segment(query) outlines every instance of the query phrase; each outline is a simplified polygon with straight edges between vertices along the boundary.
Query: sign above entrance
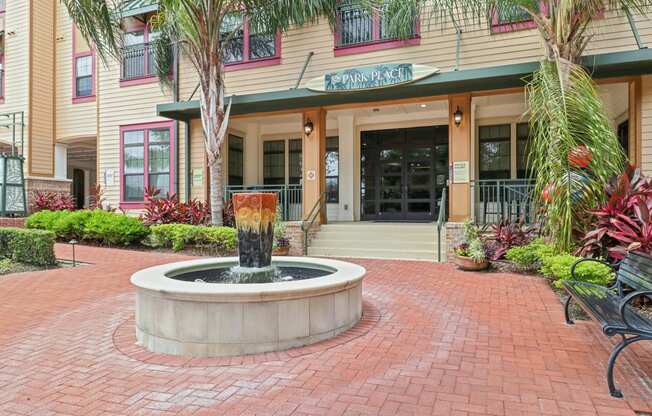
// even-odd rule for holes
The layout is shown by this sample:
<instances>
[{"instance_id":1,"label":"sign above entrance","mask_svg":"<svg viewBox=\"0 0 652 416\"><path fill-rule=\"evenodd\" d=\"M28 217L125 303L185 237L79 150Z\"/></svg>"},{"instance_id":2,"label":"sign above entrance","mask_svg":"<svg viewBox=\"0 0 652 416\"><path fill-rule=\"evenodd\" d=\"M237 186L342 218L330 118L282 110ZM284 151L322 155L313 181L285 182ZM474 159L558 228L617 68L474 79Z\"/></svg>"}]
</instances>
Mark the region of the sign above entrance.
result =
<instances>
[{"instance_id":1,"label":"sign above entrance","mask_svg":"<svg viewBox=\"0 0 652 416\"><path fill-rule=\"evenodd\" d=\"M327 73L320 77L311 80L305 85L309 89L324 92L344 92L383 88L409 83L419 80L439 72L439 68L421 65L416 65L408 63L396 63L394 64L381 64L356 68L350 68Z\"/></svg>"}]
</instances>

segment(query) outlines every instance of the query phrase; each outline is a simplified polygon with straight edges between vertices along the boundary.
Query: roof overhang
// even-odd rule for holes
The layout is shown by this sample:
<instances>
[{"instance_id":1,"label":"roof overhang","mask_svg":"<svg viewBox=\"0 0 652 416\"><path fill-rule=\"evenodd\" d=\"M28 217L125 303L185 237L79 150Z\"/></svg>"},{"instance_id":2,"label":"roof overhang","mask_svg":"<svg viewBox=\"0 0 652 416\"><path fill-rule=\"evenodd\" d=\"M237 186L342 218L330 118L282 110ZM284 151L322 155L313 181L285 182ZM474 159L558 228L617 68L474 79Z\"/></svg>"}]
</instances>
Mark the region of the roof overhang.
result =
<instances>
[{"instance_id":1,"label":"roof overhang","mask_svg":"<svg viewBox=\"0 0 652 416\"><path fill-rule=\"evenodd\" d=\"M373 102L410 98L429 97L441 95L484 91L524 86L533 72L539 68L540 62L523 63L440 73L410 84L395 87L347 93L330 93L318 92L303 88L262 93L233 96L232 115L240 115L299 109L312 107ZM585 56L582 62L595 79L638 75L652 73L652 49L638 49L638 50ZM200 117L199 100L191 100L157 105L157 115L178 120L188 120Z\"/></svg>"},{"instance_id":2,"label":"roof overhang","mask_svg":"<svg viewBox=\"0 0 652 416\"><path fill-rule=\"evenodd\" d=\"M157 11L159 9L159 5L158 0L127 0L121 5L119 9L120 17L124 18L143 15L148 13Z\"/></svg>"}]
</instances>

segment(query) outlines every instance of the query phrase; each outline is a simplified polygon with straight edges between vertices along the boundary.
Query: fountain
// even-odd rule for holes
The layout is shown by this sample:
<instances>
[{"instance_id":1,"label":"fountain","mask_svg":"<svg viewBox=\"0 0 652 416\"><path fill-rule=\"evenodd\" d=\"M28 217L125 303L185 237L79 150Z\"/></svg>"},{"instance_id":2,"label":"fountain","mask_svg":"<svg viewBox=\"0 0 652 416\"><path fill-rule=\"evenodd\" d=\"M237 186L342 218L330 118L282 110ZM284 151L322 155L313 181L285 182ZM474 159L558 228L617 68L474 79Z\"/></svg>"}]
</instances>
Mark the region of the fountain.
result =
<instances>
[{"instance_id":1,"label":"fountain","mask_svg":"<svg viewBox=\"0 0 652 416\"><path fill-rule=\"evenodd\" d=\"M283 350L294 347L304 346L330 338L352 327L360 320L362 312L362 281L366 271L358 265L335 260L300 257L272 258L273 230L276 214L277 196L271 193L234 194L234 206L238 236L238 258L210 258L162 265L136 272L130 280L136 288L136 340L150 351L174 355L197 357L233 356Z\"/></svg>"}]
</instances>

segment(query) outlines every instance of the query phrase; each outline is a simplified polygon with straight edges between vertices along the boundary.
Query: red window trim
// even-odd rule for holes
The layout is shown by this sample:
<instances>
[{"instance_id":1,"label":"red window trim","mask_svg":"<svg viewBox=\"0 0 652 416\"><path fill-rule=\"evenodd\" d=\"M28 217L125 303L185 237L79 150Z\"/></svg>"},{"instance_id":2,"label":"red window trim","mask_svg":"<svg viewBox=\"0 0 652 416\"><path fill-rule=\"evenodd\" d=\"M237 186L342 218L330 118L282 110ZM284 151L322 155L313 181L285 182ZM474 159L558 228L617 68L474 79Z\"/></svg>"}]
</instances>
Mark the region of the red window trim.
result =
<instances>
[{"instance_id":1,"label":"red window trim","mask_svg":"<svg viewBox=\"0 0 652 416\"><path fill-rule=\"evenodd\" d=\"M147 75L140 77L132 78L125 80L120 79L119 83L121 87L126 87L136 85L141 85L154 83L158 83L159 80L157 75ZM134 32L143 31L143 41L145 45L149 43L150 26L147 24L141 24L136 26L126 33L126 34ZM146 71L148 67L148 55L146 52L144 55L144 67ZM122 62L120 66L120 70L121 78L123 73ZM172 78L172 74L170 77Z\"/></svg>"},{"instance_id":2,"label":"red window trim","mask_svg":"<svg viewBox=\"0 0 652 416\"><path fill-rule=\"evenodd\" d=\"M123 209L141 209L145 207L144 194L143 201L124 201L125 184L124 177L124 132L144 130L144 140L143 144L144 148L144 165L143 169L144 181L144 188L147 189L149 184L148 165L148 150L149 130L167 128L170 132L170 159L169 178L170 182L169 186L170 192L174 192L175 170L174 171L176 157L175 153L176 139L174 135L174 121L165 121L161 122L156 122L144 123L120 126L120 166L119 170L120 176L120 190L119 188L120 200L119 207Z\"/></svg>"},{"instance_id":3,"label":"red window trim","mask_svg":"<svg viewBox=\"0 0 652 416\"><path fill-rule=\"evenodd\" d=\"M248 19L244 16L243 29L243 60L238 62L226 63L224 65L225 72L269 66L281 64L282 52L281 31L277 31L275 37L275 49L276 53L274 56L257 59L250 59L249 56L250 49L249 40L249 26Z\"/></svg>"},{"instance_id":4,"label":"red window trim","mask_svg":"<svg viewBox=\"0 0 652 416\"><path fill-rule=\"evenodd\" d=\"M492 14L491 33L505 33L514 31L525 30L529 29L536 28L536 23L531 19L514 22L499 23L498 18L498 14L495 9ZM541 1L540 6L541 10L548 10L545 2Z\"/></svg>"},{"instance_id":5,"label":"red window trim","mask_svg":"<svg viewBox=\"0 0 652 416\"><path fill-rule=\"evenodd\" d=\"M420 45L421 40L420 23L420 19L416 19L415 26L415 35L408 39L380 39L380 16L376 10L372 20L372 41L364 43L344 46L339 46L341 34L341 23L338 18L336 29L334 33L334 57L351 55L407 46L413 46Z\"/></svg>"},{"instance_id":6,"label":"red window trim","mask_svg":"<svg viewBox=\"0 0 652 416\"><path fill-rule=\"evenodd\" d=\"M72 104L94 102L96 98L96 58L94 49L91 47L90 51L76 53L76 28L74 24L72 26L72 67ZM92 59L92 72L91 76L92 90L91 95L87 96L77 96L76 82L77 80L77 67L76 63L78 58L86 57L91 55Z\"/></svg>"}]
</instances>

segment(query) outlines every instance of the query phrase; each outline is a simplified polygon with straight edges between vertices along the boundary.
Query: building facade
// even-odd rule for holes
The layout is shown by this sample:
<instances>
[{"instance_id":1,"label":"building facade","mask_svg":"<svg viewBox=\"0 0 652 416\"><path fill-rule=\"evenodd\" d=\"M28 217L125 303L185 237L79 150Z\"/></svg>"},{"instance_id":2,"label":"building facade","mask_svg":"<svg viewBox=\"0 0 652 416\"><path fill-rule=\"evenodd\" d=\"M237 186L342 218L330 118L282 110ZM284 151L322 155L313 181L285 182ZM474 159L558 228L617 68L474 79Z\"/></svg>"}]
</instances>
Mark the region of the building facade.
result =
<instances>
[{"instance_id":1,"label":"building facade","mask_svg":"<svg viewBox=\"0 0 652 416\"><path fill-rule=\"evenodd\" d=\"M382 16L368 16L357 7L343 3L335 31L326 21L281 33L261 34L249 30L246 21L225 59L227 94L234 101L228 137L223 149L226 194L260 188L279 192L287 220L303 220L322 196L327 200L327 221L435 221L442 215L453 223L472 217L483 223L505 215L528 216L533 208L523 201L531 186L525 167L528 132L523 80L537 68L543 49L531 22L497 16L492 23L473 22L430 24L425 16L414 25L411 39L393 40L384 33ZM15 144L16 128L0 132L0 151L19 146L26 159L24 170L28 196L37 189L68 190L76 197L79 206L87 206L99 184L106 206L136 211L143 207L144 191L149 185L186 198L207 199L209 187L197 97L197 76L187 59L182 56L172 72L173 88L163 88L155 75L150 44L158 35L147 23L158 8L154 0L129 0L124 15L125 45L121 61L101 62L78 32L60 2L7 1L3 11L0 115L8 120L20 113L23 144ZM652 43L652 22L644 16L629 16L618 10L606 10L596 25L584 62L597 81L612 122L631 161L652 173L652 52L645 46Z\"/></svg>"}]
</instances>

